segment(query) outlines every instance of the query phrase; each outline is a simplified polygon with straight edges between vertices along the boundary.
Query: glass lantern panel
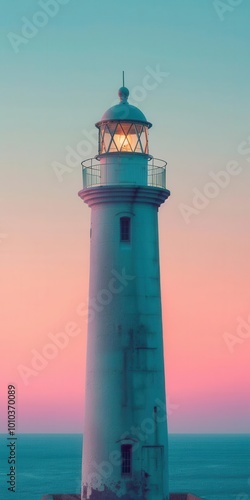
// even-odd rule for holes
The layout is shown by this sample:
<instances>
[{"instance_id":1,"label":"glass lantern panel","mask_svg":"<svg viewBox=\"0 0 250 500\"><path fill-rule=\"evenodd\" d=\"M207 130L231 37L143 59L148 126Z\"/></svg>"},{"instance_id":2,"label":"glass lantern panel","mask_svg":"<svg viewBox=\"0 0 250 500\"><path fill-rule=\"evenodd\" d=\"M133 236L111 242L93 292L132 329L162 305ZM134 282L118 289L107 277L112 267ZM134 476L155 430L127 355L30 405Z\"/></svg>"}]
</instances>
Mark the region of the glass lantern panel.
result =
<instances>
[{"instance_id":1,"label":"glass lantern panel","mask_svg":"<svg viewBox=\"0 0 250 500\"><path fill-rule=\"evenodd\" d=\"M103 134L103 145L105 149L105 152L108 152L110 148L110 145L112 137L109 132L106 128L106 126Z\"/></svg>"},{"instance_id":2,"label":"glass lantern panel","mask_svg":"<svg viewBox=\"0 0 250 500\"><path fill-rule=\"evenodd\" d=\"M132 127L133 126L129 123L119 123L117 127L114 136L114 143L115 143L118 150L119 151L129 152L133 152Z\"/></svg>"},{"instance_id":3,"label":"glass lantern panel","mask_svg":"<svg viewBox=\"0 0 250 500\"><path fill-rule=\"evenodd\" d=\"M138 134L140 139L140 147L142 152L146 154L148 154L148 128L145 126L141 126L136 125L137 129L140 127L140 133L138 130Z\"/></svg>"},{"instance_id":4,"label":"glass lantern panel","mask_svg":"<svg viewBox=\"0 0 250 500\"><path fill-rule=\"evenodd\" d=\"M109 139L107 135L105 135L105 126L103 126L100 128L99 135L99 151L102 151L103 153L107 152L107 151L109 147L110 137Z\"/></svg>"},{"instance_id":5,"label":"glass lantern panel","mask_svg":"<svg viewBox=\"0 0 250 500\"><path fill-rule=\"evenodd\" d=\"M127 122L111 122L101 125L99 133L99 154L118 152L144 153L148 154L148 140L147 136L148 130L146 125Z\"/></svg>"},{"instance_id":6,"label":"glass lantern panel","mask_svg":"<svg viewBox=\"0 0 250 500\"><path fill-rule=\"evenodd\" d=\"M112 139L113 135L107 123L103 125L101 125L99 132L99 153L101 154L106 153L112 151L116 151L117 153L117 150L112 142Z\"/></svg>"}]
</instances>

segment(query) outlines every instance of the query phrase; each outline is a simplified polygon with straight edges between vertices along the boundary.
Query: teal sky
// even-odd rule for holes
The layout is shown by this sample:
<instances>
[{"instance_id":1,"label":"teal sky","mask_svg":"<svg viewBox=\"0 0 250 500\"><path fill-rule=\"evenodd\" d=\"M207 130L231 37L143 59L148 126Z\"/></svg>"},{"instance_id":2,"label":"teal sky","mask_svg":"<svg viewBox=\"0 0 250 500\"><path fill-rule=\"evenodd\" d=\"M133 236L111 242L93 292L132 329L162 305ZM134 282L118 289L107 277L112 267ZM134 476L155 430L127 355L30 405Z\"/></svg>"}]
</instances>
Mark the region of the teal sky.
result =
<instances>
[{"instance_id":1,"label":"teal sky","mask_svg":"<svg viewBox=\"0 0 250 500\"><path fill-rule=\"evenodd\" d=\"M220 19L213 0L97 1L70 0L64 5L55 0L59 11L25 43L20 43L15 52L10 33L21 36L27 18L30 22L42 8L37 0L12 0L1 4L1 78L2 116L0 132L2 138L0 183L1 187L0 254L4 285L2 289L5 357L12 360L6 368L6 384L13 377L19 387L21 428L27 430L31 399L37 399L36 430L57 430L57 409L62 408L67 394L67 415L60 426L61 431L81 430L81 403L77 418L73 409L84 397L78 374L81 369L84 340L79 338L27 387L22 383L17 370L19 363L29 364L32 349L41 350L50 331L58 331L74 317L76 306L88 292L89 211L76 196L81 186L80 158L59 180L55 170L55 163L66 164L66 147L77 150L77 144L93 132L94 124L116 100L124 69L126 84L130 90L132 103L139 106L154 126L150 132L150 153L168 161L168 186L173 194L160 213L162 276L164 323L170 399L180 409L170 417L170 429L176 432L215 431L241 432L249 430L249 405L245 372L248 368L250 337L230 352L223 338L225 332L236 333L238 317L247 318L250 313L249 298L249 183L250 179L248 155L239 154L238 146L250 137L249 112L250 50L250 5L248 1L224 0ZM211 179L208 172L224 170L231 159L239 163L241 171L217 197L209 201L208 207L190 218L187 225L179 209L182 204L191 205L194 187L202 190ZM193 408L200 402L202 379L207 392L205 408L216 400L221 411L202 415L192 412L187 402L189 393ZM61 388L59 380L64 380L65 366L69 369L60 400L54 399L48 385ZM38 410L44 401L54 404L53 418L49 404L43 419ZM185 367L178 362L189 357L188 367L190 384L186 385ZM89 142L88 156L95 156L98 148ZM146 75L151 75L150 83L155 89L144 89ZM152 78L157 69L165 75ZM217 376L209 379L207 368ZM72 384L79 389L72 392Z\"/></svg>"}]
</instances>

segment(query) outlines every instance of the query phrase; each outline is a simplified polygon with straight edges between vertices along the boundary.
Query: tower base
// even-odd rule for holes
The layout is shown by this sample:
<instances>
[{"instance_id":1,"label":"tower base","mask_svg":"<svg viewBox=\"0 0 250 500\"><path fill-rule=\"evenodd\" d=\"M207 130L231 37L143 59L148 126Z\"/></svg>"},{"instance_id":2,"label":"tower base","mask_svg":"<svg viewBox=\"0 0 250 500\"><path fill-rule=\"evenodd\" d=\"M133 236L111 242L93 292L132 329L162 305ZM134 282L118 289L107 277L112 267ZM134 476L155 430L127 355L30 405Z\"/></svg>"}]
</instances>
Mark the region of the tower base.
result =
<instances>
[{"instance_id":1,"label":"tower base","mask_svg":"<svg viewBox=\"0 0 250 500\"><path fill-rule=\"evenodd\" d=\"M47 495L43 496L41 500L81 500L80 493L79 495L75 494L54 494L50 495ZM169 500L206 500L189 493L170 493L170 495Z\"/></svg>"}]
</instances>

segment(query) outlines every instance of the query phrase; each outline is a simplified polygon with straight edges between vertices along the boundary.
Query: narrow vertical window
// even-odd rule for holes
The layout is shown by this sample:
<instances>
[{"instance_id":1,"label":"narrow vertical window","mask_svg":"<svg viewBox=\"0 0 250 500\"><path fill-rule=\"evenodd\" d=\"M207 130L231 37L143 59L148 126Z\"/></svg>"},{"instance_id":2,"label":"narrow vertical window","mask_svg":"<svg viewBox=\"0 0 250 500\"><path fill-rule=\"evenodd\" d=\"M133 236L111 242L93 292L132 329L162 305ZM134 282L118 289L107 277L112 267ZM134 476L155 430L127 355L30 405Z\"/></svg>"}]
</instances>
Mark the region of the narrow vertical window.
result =
<instances>
[{"instance_id":1,"label":"narrow vertical window","mask_svg":"<svg viewBox=\"0 0 250 500\"><path fill-rule=\"evenodd\" d=\"M120 220L120 241L123 242L130 242L130 218L128 217L121 217Z\"/></svg>"},{"instance_id":2,"label":"narrow vertical window","mask_svg":"<svg viewBox=\"0 0 250 500\"><path fill-rule=\"evenodd\" d=\"M121 459L122 457L121 466L121 471L122 475L130 475L132 471L132 445L122 445L121 448Z\"/></svg>"}]
</instances>

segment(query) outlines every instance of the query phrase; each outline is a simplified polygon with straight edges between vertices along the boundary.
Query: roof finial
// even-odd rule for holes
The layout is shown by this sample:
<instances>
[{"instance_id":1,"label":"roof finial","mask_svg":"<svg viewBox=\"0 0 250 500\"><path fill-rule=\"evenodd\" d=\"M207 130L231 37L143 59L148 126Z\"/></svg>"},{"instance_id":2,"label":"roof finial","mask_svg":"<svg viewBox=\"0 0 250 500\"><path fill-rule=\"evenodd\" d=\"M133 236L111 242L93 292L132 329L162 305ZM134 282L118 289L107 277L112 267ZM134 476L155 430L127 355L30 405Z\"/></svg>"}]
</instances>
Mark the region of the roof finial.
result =
<instances>
[{"instance_id":1,"label":"roof finial","mask_svg":"<svg viewBox=\"0 0 250 500\"><path fill-rule=\"evenodd\" d=\"M119 90L118 93L121 102L126 103L128 99L129 94L129 90L125 87L125 72L123 69L122 74L122 86Z\"/></svg>"}]
</instances>

